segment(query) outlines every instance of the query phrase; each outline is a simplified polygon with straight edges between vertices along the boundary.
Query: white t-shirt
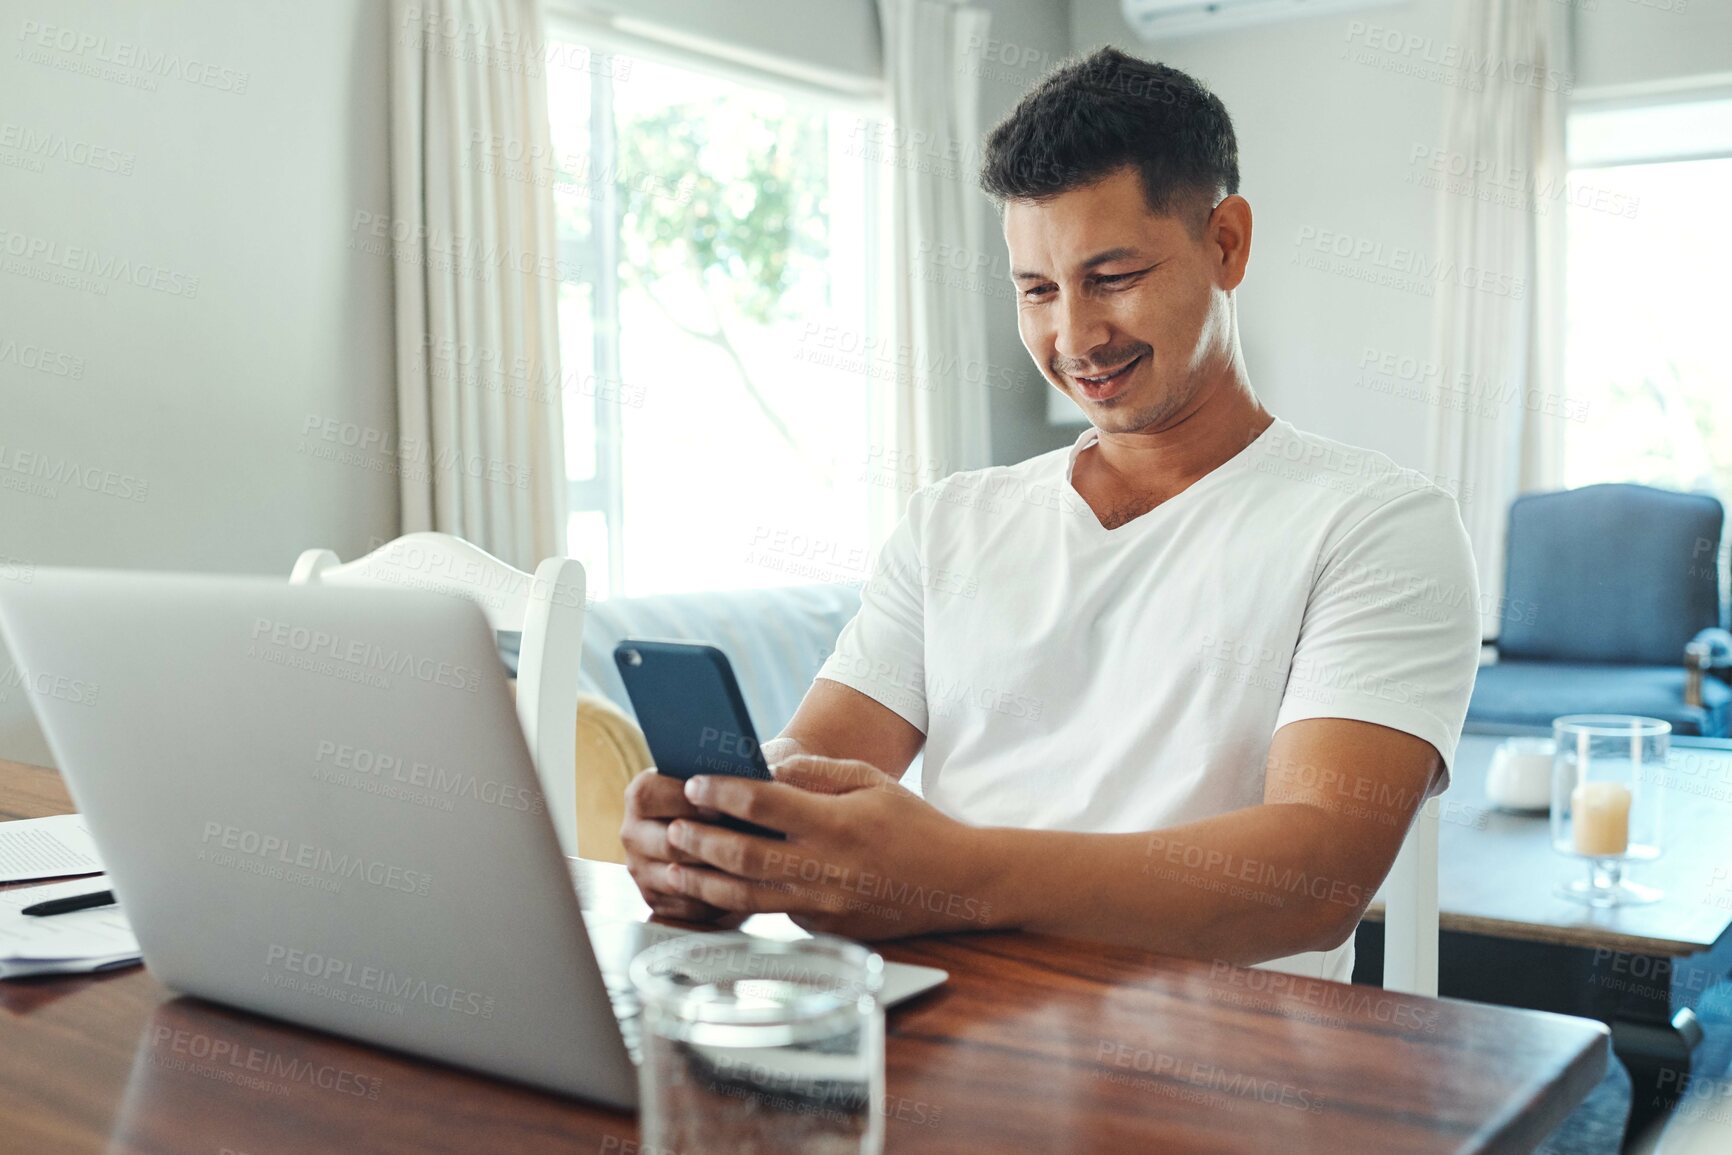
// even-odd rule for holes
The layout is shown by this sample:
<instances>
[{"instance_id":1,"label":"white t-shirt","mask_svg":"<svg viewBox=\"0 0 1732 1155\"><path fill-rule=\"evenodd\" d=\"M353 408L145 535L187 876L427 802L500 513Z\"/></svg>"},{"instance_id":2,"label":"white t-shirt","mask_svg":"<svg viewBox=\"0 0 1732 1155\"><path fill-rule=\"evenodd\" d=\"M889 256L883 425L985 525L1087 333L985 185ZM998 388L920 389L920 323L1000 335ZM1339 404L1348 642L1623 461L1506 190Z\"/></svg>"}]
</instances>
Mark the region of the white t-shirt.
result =
<instances>
[{"instance_id":1,"label":"white t-shirt","mask_svg":"<svg viewBox=\"0 0 1732 1155\"><path fill-rule=\"evenodd\" d=\"M1092 427L1071 446L1017 464L952 475L913 493L904 517L880 552L860 607L818 675L872 696L925 734L921 792L939 810L972 824L1105 833L1154 831L1262 803L1266 755L1275 731L1292 721L1320 716L1363 720L1417 735L1441 753L1447 778L1476 672L1481 641L1477 579L1457 505L1442 489L1385 457L1305 433L1277 418L1252 444L1189 488L1119 528L1106 530L1070 483L1073 462L1099 438ZM1351 937L1344 946L1263 965L1347 982L1354 961ZM1239 878L1259 877L1257 863L1242 863ZM1316 887L1327 883L1289 877L1282 885Z\"/></svg>"}]
</instances>

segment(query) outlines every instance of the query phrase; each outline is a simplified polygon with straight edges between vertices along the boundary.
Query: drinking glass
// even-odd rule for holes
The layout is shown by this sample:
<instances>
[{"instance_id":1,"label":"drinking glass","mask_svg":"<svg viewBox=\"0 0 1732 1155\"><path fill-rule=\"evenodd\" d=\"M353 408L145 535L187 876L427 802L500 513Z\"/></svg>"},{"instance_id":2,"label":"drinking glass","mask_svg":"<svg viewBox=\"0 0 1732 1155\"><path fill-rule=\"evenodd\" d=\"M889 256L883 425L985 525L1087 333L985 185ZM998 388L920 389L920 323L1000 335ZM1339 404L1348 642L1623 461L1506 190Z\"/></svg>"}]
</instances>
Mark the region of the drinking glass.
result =
<instances>
[{"instance_id":1,"label":"drinking glass","mask_svg":"<svg viewBox=\"0 0 1732 1155\"><path fill-rule=\"evenodd\" d=\"M643 1150L696 1155L783 1151L815 1155L880 1155L883 1129L883 1014L878 999L883 977L883 959L863 946L828 936L786 941L732 933L679 936L640 953L629 970L643 1007L643 1060L639 1068Z\"/></svg>"},{"instance_id":2,"label":"drinking glass","mask_svg":"<svg viewBox=\"0 0 1732 1155\"><path fill-rule=\"evenodd\" d=\"M1662 720L1628 715L1572 715L1555 718L1551 810L1552 841L1555 851L1587 860L1588 877L1559 886L1560 895L1598 908L1656 902L1661 891L1636 884L1624 877L1627 862L1657 859L1662 849L1663 793L1660 787L1669 750L1670 724Z\"/></svg>"}]
</instances>

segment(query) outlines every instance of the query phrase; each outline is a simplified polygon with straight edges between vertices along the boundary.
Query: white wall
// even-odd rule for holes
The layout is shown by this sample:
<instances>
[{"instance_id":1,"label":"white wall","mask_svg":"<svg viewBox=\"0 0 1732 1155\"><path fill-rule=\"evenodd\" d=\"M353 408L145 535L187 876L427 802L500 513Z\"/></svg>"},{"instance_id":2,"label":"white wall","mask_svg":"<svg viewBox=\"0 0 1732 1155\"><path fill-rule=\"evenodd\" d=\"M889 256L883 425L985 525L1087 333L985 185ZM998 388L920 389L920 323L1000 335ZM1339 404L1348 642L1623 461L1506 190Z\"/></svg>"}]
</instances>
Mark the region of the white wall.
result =
<instances>
[{"instance_id":1,"label":"white wall","mask_svg":"<svg viewBox=\"0 0 1732 1155\"><path fill-rule=\"evenodd\" d=\"M0 14L0 488L0 580L27 580L40 565L98 565L286 574L298 550L317 543L348 555L396 529L396 482L387 474L301 454L303 431L312 417L394 435L389 261L348 250L353 214L388 208L385 96L386 5L376 0L173 0L6 0ZM0 756L45 762L48 756L6 654L0 652ZM55 260L134 270L147 284L89 274L75 287L36 280ZM50 350L49 371L34 367L42 349ZM62 479L70 467L93 491Z\"/></svg>"},{"instance_id":2,"label":"white wall","mask_svg":"<svg viewBox=\"0 0 1732 1155\"><path fill-rule=\"evenodd\" d=\"M1323 231L1350 235L1393 253L1398 247L1435 255L1433 192L1413 182L1412 149L1441 145L1444 85L1425 79L1360 62L1350 56L1352 20L1371 23L1442 42L1449 40L1449 0L1425 0L1334 15L1312 16L1232 32L1177 39L1158 48L1138 41L1120 20L1118 0L1073 0L1073 32L1078 47L1087 50L1109 43L1188 71L1221 97L1234 121L1240 148L1242 190L1254 212L1250 273L1239 294L1241 334L1252 382L1272 411L1314 432L1385 452L1404 464L1424 468L1429 415L1425 406L1356 385L1367 348L1424 359L1430 347L1430 298L1293 263Z\"/></svg>"},{"instance_id":3,"label":"white wall","mask_svg":"<svg viewBox=\"0 0 1732 1155\"><path fill-rule=\"evenodd\" d=\"M1136 38L1121 19L1119 0L1070 0L1073 44L1085 52L1109 43L1190 72L1220 96L1235 121L1241 153L1242 192L1253 206L1255 226L1250 274L1240 293L1240 327L1253 383L1272 410L1307 429L1387 453L1405 465L1427 466L1428 407L1361 384L1368 352L1424 359L1430 350L1431 299L1294 264L1302 241L1325 229L1393 252L1401 247L1435 258L1436 194L1419 183L1424 165L1413 164L1414 150L1441 146L1446 85L1424 73L1426 56L1441 58L1452 40L1453 0L1415 0L1148 45ZM1721 0L1597 0L1591 11L1572 4L1577 52L1572 88L1732 72L1732 4ZM1411 56L1379 50L1366 26L1394 30L1427 46Z\"/></svg>"}]
</instances>

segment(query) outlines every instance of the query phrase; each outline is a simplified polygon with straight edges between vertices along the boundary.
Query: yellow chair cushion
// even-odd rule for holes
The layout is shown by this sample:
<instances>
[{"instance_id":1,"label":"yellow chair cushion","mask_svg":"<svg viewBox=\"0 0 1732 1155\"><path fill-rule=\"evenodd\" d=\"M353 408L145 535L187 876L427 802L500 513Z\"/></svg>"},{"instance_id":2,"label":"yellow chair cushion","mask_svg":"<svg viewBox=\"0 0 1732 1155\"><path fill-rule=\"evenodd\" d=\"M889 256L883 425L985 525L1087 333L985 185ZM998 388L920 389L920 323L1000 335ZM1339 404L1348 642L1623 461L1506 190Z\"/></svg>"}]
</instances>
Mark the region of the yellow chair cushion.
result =
<instances>
[{"instance_id":1,"label":"yellow chair cushion","mask_svg":"<svg viewBox=\"0 0 1732 1155\"><path fill-rule=\"evenodd\" d=\"M627 785L640 771L653 764L644 736L634 721L609 700L598 695L579 695L576 722L576 824L579 852L583 858L621 863L625 860L619 835L624 813L624 793Z\"/></svg>"}]
</instances>

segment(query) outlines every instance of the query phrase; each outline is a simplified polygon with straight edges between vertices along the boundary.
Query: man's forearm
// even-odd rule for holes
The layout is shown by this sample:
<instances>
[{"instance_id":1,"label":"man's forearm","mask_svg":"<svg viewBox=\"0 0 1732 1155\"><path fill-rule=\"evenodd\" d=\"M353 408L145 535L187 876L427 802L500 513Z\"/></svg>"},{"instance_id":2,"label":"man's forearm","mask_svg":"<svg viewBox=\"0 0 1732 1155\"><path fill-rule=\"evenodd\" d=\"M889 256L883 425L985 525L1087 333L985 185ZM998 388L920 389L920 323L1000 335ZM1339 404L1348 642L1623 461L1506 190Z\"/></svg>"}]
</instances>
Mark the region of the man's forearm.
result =
<instances>
[{"instance_id":1,"label":"man's forearm","mask_svg":"<svg viewBox=\"0 0 1732 1155\"><path fill-rule=\"evenodd\" d=\"M982 901L990 905L995 925L1074 937L1120 942L1179 956L1250 964L1306 951L1330 949L1346 939L1376 887L1359 861L1340 847L1338 822L1317 807L1265 804L1158 832L1130 834L1097 834L982 827L973 841Z\"/></svg>"}]
</instances>

